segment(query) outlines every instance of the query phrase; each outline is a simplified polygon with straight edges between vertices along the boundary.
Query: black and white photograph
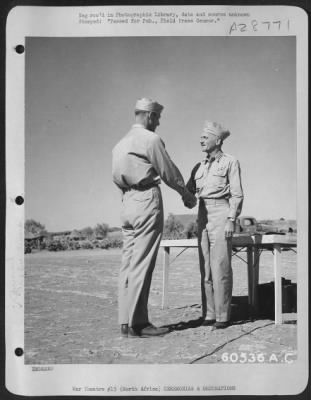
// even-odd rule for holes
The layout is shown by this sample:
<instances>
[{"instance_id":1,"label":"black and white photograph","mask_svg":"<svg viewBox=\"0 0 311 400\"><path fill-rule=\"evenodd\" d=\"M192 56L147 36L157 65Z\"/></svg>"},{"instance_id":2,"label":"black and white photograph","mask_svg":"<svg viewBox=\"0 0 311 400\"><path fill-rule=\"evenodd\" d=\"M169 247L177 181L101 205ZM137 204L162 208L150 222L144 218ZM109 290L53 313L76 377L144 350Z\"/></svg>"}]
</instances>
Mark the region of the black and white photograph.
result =
<instances>
[{"instance_id":1,"label":"black and white photograph","mask_svg":"<svg viewBox=\"0 0 311 400\"><path fill-rule=\"evenodd\" d=\"M307 247L303 246L307 238L307 221L303 217L307 211L307 94L303 91L307 77L307 18L302 10L289 7L177 6L63 8L17 7L8 17L7 62L15 65L6 76L10 92L7 101L7 174L11 177L7 192L7 247L6 251L7 301L6 327L7 347L7 387L13 393L27 395L185 395L298 394L307 385ZM17 30L9 29L19 20L23 22ZM15 120L14 107L22 111Z\"/></svg>"}]
</instances>

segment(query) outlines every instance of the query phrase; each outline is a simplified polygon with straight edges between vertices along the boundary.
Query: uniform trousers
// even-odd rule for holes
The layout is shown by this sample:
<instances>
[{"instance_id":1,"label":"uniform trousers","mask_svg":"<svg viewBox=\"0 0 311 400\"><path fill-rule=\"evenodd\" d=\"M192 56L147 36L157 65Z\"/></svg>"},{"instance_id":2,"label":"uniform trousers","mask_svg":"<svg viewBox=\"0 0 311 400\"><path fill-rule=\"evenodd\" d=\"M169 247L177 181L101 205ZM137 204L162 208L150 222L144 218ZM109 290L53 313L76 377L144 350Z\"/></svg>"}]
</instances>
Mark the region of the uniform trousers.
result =
<instances>
[{"instance_id":1,"label":"uniform trousers","mask_svg":"<svg viewBox=\"0 0 311 400\"><path fill-rule=\"evenodd\" d=\"M143 326L149 324L148 311L148 301L153 271L155 266L158 251L162 235L164 221L162 195L159 187L156 186L143 191L131 190L124 193L122 203L121 217L123 236L123 244L122 263L119 276L119 324L127 324L131 327L136 326Z\"/></svg>"},{"instance_id":2,"label":"uniform trousers","mask_svg":"<svg viewBox=\"0 0 311 400\"><path fill-rule=\"evenodd\" d=\"M198 242L201 277L202 307L203 315L206 319L210 319L222 322L230 321L231 304L233 281L231 264L232 250L232 238L225 238L225 227L227 220L229 209L229 204L227 200L223 199L216 200L208 199L201 199L199 204L198 221Z\"/></svg>"}]
</instances>

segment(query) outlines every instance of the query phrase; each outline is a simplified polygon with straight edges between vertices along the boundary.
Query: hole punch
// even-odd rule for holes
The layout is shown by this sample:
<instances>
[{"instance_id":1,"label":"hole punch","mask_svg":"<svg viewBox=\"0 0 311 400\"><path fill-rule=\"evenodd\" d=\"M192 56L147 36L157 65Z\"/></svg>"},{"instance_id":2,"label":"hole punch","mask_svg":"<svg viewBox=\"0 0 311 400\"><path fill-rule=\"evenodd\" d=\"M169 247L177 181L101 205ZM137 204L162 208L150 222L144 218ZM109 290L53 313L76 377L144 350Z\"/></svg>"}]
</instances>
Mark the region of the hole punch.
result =
<instances>
[{"instance_id":1,"label":"hole punch","mask_svg":"<svg viewBox=\"0 0 311 400\"><path fill-rule=\"evenodd\" d=\"M21 348L16 348L15 351L15 355L19 357L21 357L24 353L23 349Z\"/></svg>"},{"instance_id":2,"label":"hole punch","mask_svg":"<svg viewBox=\"0 0 311 400\"><path fill-rule=\"evenodd\" d=\"M24 198L21 196L17 196L15 200L16 204L18 205L22 205L24 202Z\"/></svg>"},{"instance_id":3,"label":"hole punch","mask_svg":"<svg viewBox=\"0 0 311 400\"><path fill-rule=\"evenodd\" d=\"M15 51L19 54L20 54L24 53L25 49L26 48L22 45L18 45L15 47Z\"/></svg>"}]
</instances>

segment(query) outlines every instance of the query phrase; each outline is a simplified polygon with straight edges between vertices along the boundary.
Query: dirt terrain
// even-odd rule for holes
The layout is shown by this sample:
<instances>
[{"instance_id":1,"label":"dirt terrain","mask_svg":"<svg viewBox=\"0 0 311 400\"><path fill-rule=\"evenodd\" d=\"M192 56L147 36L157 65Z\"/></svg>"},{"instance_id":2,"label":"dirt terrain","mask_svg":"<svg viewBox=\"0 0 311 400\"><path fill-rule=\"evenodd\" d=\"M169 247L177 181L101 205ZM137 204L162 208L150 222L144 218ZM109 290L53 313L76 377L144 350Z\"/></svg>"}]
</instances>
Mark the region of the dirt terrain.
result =
<instances>
[{"instance_id":1,"label":"dirt terrain","mask_svg":"<svg viewBox=\"0 0 311 400\"><path fill-rule=\"evenodd\" d=\"M273 320L266 317L252 321L248 319L247 304L247 265L235 257L233 261L234 282L233 303L233 325L224 330L214 330L210 327L200 327L201 307L200 282L197 249L189 249L174 260L181 250L173 250L171 254L171 265L168 308L161 310L162 282L162 256L160 251L152 284L149 305L151 322L159 326L169 326L171 330L169 334L160 338L136 339L121 339L117 319L117 283L121 254L121 250L84 250L56 252L41 252L25 255L25 364L104 364L185 363L226 363L261 362L280 363L294 361L297 356L297 313L282 314L286 322L282 325L276 326ZM296 283L296 254L290 251L282 252L282 275ZM273 263L271 251L261 254L260 283L273 281Z\"/></svg>"}]
</instances>

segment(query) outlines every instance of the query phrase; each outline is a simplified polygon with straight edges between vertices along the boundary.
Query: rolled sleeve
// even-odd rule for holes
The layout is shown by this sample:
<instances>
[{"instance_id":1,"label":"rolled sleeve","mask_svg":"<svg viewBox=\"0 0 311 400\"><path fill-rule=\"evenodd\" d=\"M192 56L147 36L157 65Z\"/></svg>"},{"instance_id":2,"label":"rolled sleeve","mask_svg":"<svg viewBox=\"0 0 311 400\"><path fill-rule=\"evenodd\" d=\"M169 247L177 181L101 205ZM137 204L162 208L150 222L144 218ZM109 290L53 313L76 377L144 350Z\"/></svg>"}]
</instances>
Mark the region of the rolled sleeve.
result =
<instances>
[{"instance_id":1,"label":"rolled sleeve","mask_svg":"<svg viewBox=\"0 0 311 400\"><path fill-rule=\"evenodd\" d=\"M229 168L229 172L228 176L229 178L230 192L230 196L229 200L230 208L228 217L236 219L240 215L242 208L244 196L243 193L241 178L241 171L240 164L238 160L233 160Z\"/></svg>"},{"instance_id":2,"label":"rolled sleeve","mask_svg":"<svg viewBox=\"0 0 311 400\"><path fill-rule=\"evenodd\" d=\"M185 189L185 185L184 180L179 170L170 158L170 157L165 148L165 144L157 134L154 134L152 138L151 144L148 150L148 158L156 172L157 172L163 181L170 187L175 190L180 194L183 195Z\"/></svg>"}]
</instances>

